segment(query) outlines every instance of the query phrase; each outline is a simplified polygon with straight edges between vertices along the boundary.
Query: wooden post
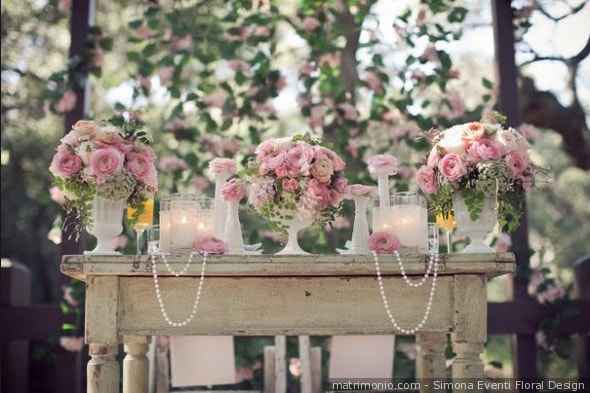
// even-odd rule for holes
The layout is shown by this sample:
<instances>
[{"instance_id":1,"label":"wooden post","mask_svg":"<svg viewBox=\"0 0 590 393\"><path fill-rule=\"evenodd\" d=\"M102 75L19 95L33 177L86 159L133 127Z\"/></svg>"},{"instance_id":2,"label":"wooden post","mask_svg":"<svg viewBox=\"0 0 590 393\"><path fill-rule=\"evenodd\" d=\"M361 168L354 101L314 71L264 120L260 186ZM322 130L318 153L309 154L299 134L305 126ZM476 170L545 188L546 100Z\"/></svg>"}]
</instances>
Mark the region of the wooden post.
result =
<instances>
[{"instance_id":1,"label":"wooden post","mask_svg":"<svg viewBox=\"0 0 590 393\"><path fill-rule=\"evenodd\" d=\"M590 301L590 256L586 256L575 263L574 267L575 275L575 285L576 297L581 300ZM578 378L587 380L590 379L590 338L587 333L578 334L576 338L576 350L578 369Z\"/></svg>"},{"instance_id":2,"label":"wooden post","mask_svg":"<svg viewBox=\"0 0 590 393\"><path fill-rule=\"evenodd\" d=\"M497 75L499 86L499 93L498 102L500 109L508 118L509 125L515 127L521 125L521 116L518 98L518 87L517 83L518 71L515 61L513 14L509 0L492 0L494 26ZM518 334L513 337L514 377L532 379L537 378L536 362L537 363L535 336L530 334ZM512 249L515 254L517 266L522 269L529 265L529 246L526 207L522 217L520 226L512 236ZM522 300L528 297L527 290L527 282L516 274L513 284L513 296L515 301Z\"/></svg>"},{"instance_id":3,"label":"wooden post","mask_svg":"<svg viewBox=\"0 0 590 393\"><path fill-rule=\"evenodd\" d=\"M303 393L312 393L312 371L310 347L310 341L309 336L298 336L299 346L299 356L301 363L301 369L300 392Z\"/></svg>"},{"instance_id":4,"label":"wooden post","mask_svg":"<svg viewBox=\"0 0 590 393\"><path fill-rule=\"evenodd\" d=\"M447 378L446 371L446 363L445 350L448 336L444 333L416 333L417 356L416 367L418 379L438 379ZM424 387L424 392L434 392L433 386Z\"/></svg>"},{"instance_id":5,"label":"wooden post","mask_svg":"<svg viewBox=\"0 0 590 393\"><path fill-rule=\"evenodd\" d=\"M273 393L275 388L275 382L276 378L275 371L276 371L275 366L275 346L265 346L264 349L264 386L263 393Z\"/></svg>"},{"instance_id":6,"label":"wooden post","mask_svg":"<svg viewBox=\"0 0 590 393\"><path fill-rule=\"evenodd\" d=\"M123 361L123 393L148 393L148 360L146 355L148 350L149 337L141 336L124 336L124 348L126 355Z\"/></svg>"},{"instance_id":7,"label":"wooden post","mask_svg":"<svg viewBox=\"0 0 590 393\"><path fill-rule=\"evenodd\" d=\"M274 393L286 393L287 389L287 380L286 357L286 336L275 336L275 388Z\"/></svg>"},{"instance_id":8,"label":"wooden post","mask_svg":"<svg viewBox=\"0 0 590 393\"><path fill-rule=\"evenodd\" d=\"M89 353L91 358L87 366L87 393L119 393L119 388L120 377L119 370L119 365L116 358L118 351L118 345L89 344Z\"/></svg>"},{"instance_id":9,"label":"wooden post","mask_svg":"<svg viewBox=\"0 0 590 393\"><path fill-rule=\"evenodd\" d=\"M94 0L76 0L71 2L70 31L71 42L69 52L69 59L81 56L84 51L90 28L94 23L95 4ZM87 115L89 106L89 93L90 87L88 81L88 75L86 71L81 72L76 72L76 76L70 74L70 78L77 77L82 85L75 89L76 99L76 103L73 109L65 114L64 126L65 130L64 133L68 133L76 122L82 119ZM62 235L62 242L60 245L60 255L67 255L80 254L83 245L80 241L76 241L71 235L71 231L66 226ZM62 281L65 277L61 275Z\"/></svg>"},{"instance_id":10,"label":"wooden post","mask_svg":"<svg viewBox=\"0 0 590 393\"><path fill-rule=\"evenodd\" d=\"M310 354L311 360L311 369L312 391L314 393L322 393L322 347L313 347Z\"/></svg>"}]
</instances>

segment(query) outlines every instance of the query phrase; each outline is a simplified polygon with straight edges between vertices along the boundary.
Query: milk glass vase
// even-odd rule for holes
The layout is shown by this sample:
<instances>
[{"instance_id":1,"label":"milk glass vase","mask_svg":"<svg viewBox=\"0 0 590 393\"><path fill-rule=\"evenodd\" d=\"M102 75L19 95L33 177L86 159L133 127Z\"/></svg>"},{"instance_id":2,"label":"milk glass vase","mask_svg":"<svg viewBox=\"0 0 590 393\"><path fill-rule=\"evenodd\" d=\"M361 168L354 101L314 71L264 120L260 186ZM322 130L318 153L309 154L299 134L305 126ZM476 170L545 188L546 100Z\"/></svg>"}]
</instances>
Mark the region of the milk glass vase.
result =
<instances>
[{"instance_id":1,"label":"milk glass vase","mask_svg":"<svg viewBox=\"0 0 590 393\"><path fill-rule=\"evenodd\" d=\"M367 210L371 198L368 196L353 196L353 200L355 205L355 211L353 229L350 252L352 254L369 254L368 242L369 236L369 228L367 216Z\"/></svg>"},{"instance_id":2,"label":"milk glass vase","mask_svg":"<svg viewBox=\"0 0 590 393\"><path fill-rule=\"evenodd\" d=\"M85 255L119 255L120 253L115 250L116 245L114 239L121 233L123 228L122 223L123 215L126 204L126 199L114 200L104 198L96 196L92 203L92 223L87 227L87 231L95 237L97 241L96 247L91 251L86 251Z\"/></svg>"},{"instance_id":3,"label":"milk glass vase","mask_svg":"<svg viewBox=\"0 0 590 393\"><path fill-rule=\"evenodd\" d=\"M227 254L240 255L244 254L244 247L241 226L239 215L239 201L226 202L225 203L227 207L227 213L224 228L224 240L227 246Z\"/></svg>"},{"instance_id":4,"label":"milk glass vase","mask_svg":"<svg viewBox=\"0 0 590 393\"><path fill-rule=\"evenodd\" d=\"M231 172L223 172L214 174L215 188L214 198L215 214L215 233L216 237L221 238L224 236L225 230L225 225L227 217L228 204L224 199L221 191L223 186L231 175Z\"/></svg>"},{"instance_id":5,"label":"milk glass vase","mask_svg":"<svg viewBox=\"0 0 590 393\"><path fill-rule=\"evenodd\" d=\"M464 200L463 196L456 193L453 197L453 205L457 227L459 233L470 238L470 244L462 250L462 253L492 253L495 251L485 243L486 237L494 228L497 222L497 206L496 195L486 195L483 206L478 218L474 220L471 217Z\"/></svg>"}]
</instances>

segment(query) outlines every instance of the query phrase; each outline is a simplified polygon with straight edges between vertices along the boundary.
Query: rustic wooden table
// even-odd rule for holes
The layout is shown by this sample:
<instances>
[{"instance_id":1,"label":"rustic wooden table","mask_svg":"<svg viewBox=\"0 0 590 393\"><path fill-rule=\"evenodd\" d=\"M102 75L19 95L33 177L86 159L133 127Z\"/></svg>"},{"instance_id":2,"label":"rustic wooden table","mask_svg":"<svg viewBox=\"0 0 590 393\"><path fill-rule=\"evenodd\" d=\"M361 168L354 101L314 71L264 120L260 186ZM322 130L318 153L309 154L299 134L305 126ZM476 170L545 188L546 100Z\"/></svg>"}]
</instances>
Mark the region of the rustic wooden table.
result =
<instances>
[{"instance_id":1,"label":"rustic wooden table","mask_svg":"<svg viewBox=\"0 0 590 393\"><path fill-rule=\"evenodd\" d=\"M126 354L123 364L123 393L147 393L147 352L150 336L161 335L341 335L352 334L389 335L396 334L384 310L376 280L374 260L369 256L233 256L208 257L202 296L197 317L185 327L170 327L163 318L155 294L149 257L121 256L64 256L61 266L62 273L86 282L86 341L90 346L90 359L87 368L89 393L115 393L119 387L119 369L116 359L118 344L123 341ZM480 358L486 339L487 300L486 281L490 278L515 271L513 254L452 254L441 256L437 286L430 317L424 327L417 335L419 351L418 376L422 378L444 377L445 368L444 346L447 333L452 333L453 351L457 354L452 367L453 378L477 378L483 376L483 364ZM413 327L422 319L430 288L430 280L420 288L409 288L403 280L397 262L391 257L379 257L384 285L392 312L402 327ZM162 296L171 320L182 320L190 313L201 269L200 257L195 259L184 277L173 277L160 260L157 265ZM419 276L425 272L426 256L404 255L406 274ZM169 263L176 272L186 263L187 257L169 257Z\"/></svg>"}]
</instances>

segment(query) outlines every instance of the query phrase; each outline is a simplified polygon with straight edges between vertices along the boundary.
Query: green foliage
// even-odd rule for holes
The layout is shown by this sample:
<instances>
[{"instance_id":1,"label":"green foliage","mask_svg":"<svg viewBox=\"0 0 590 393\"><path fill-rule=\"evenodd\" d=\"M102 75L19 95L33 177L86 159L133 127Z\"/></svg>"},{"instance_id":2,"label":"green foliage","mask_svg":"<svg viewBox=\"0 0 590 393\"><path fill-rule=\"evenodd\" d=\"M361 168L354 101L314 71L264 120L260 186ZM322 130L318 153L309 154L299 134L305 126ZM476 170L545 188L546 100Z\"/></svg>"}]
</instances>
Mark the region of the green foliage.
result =
<instances>
[{"instance_id":1,"label":"green foliage","mask_svg":"<svg viewBox=\"0 0 590 393\"><path fill-rule=\"evenodd\" d=\"M473 189L466 188L461 191L461 194L463 198L471 219L473 221L478 220L483 209L485 201L486 196L484 192Z\"/></svg>"}]
</instances>

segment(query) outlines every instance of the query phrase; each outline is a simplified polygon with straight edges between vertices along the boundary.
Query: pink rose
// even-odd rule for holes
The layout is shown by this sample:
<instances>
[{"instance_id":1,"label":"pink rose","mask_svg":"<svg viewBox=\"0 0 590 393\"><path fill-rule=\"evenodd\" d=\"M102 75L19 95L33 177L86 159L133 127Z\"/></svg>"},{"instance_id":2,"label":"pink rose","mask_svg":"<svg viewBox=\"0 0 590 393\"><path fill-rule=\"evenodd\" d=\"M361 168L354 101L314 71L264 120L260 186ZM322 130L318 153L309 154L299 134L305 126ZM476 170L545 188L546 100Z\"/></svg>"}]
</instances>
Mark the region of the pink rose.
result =
<instances>
[{"instance_id":1,"label":"pink rose","mask_svg":"<svg viewBox=\"0 0 590 393\"><path fill-rule=\"evenodd\" d=\"M463 176L467 173L466 167L458 154L454 153L449 153L444 156L439 162L438 166L440 171L449 181L454 182L459 180Z\"/></svg>"},{"instance_id":2,"label":"pink rose","mask_svg":"<svg viewBox=\"0 0 590 393\"><path fill-rule=\"evenodd\" d=\"M145 184L156 187L157 183L157 178L153 155L145 152L131 152L127 154L127 160L126 167L135 178L137 180Z\"/></svg>"},{"instance_id":3,"label":"pink rose","mask_svg":"<svg viewBox=\"0 0 590 393\"><path fill-rule=\"evenodd\" d=\"M359 184L355 184L348 186L346 194L351 197L369 197L375 195L376 190L374 186L370 186Z\"/></svg>"},{"instance_id":4,"label":"pink rose","mask_svg":"<svg viewBox=\"0 0 590 393\"><path fill-rule=\"evenodd\" d=\"M493 140L486 138L479 138L469 144L467 148L467 155L469 160L473 162L483 161L488 160L495 160L499 159L502 155L502 145Z\"/></svg>"},{"instance_id":5,"label":"pink rose","mask_svg":"<svg viewBox=\"0 0 590 393\"><path fill-rule=\"evenodd\" d=\"M327 148L320 146L315 146L314 149L316 158L327 158L332 161L332 164L335 172L339 172L344 170L346 163L333 151Z\"/></svg>"},{"instance_id":6,"label":"pink rose","mask_svg":"<svg viewBox=\"0 0 590 393\"><path fill-rule=\"evenodd\" d=\"M315 179L311 179L307 185L306 196L313 206L318 206L318 205L322 208L329 206L332 202L332 196L329 187L324 183L322 183Z\"/></svg>"},{"instance_id":7,"label":"pink rose","mask_svg":"<svg viewBox=\"0 0 590 393\"><path fill-rule=\"evenodd\" d=\"M282 180L282 184L283 190L287 191L288 192L295 192L299 190L299 182L297 179L291 178L286 178Z\"/></svg>"},{"instance_id":8,"label":"pink rose","mask_svg":"<svg viewBox=\"0 0 590 393\"><path fill-rule=\"evenodd\" d=\"M222 194L225 201L232 202L238 202L246 196L246 189L242 181L236 178L233 178L224 184L222 188Z\"/></svg>"},{"instance_id":9,"label":"pink rose","mask_svg":"<svg viewBox=\"0 0 590 393\"><path fill-rule=\"evenodd\" d=\"M77 136L81 139L90 139L95 136L97 132L97 128L96 124L92 121L83 120L79 120L73 125L72 130L76 132Z\"/></svg>"},{"instance_id":10,"label":"pink rose","mask_svg":"<svg viewBox=\"0 0 590 393\"><path fill-rule=\"evenodd\" d=\"M52 160L51 164L49 168L50 172L55 176L62 177L69 177L79 172L81 168L82 164L80 157L71 152L72 151L63 145L61 145L58 149Z\"/></svg>"},{"instance_id":11,"label":"pink rose","mask_svg":"<svg viewBox=\"0 0 590 393\"><path fill-rule=\"evenodd\" d=\"M437 183L434 169L428 166L423 166L416 172L416 181L421 190L427 194L434 193L439 189Z\"/></svg>"},{"instance_id":12,"label":"pink rose","mask_svg":"<svg viewBox=\"0 0 590 393\"><path fill-rule=\"evenodd\" d=\"M378 254L390 254L395 251L399 250L401 244L398 238L394 234L387 232L375 232L369 237L368 244L370 250Z\"/></svg>"},{"instance_id":13,"label":"pink rose","mask_svg":"<svg viewBox=\"0 0 590 393\"><path fill-rule=\"evenodd\" d=\"M332 175L334 174L334 167L332 162L329 158L325 157L319 157L321 158L316 158L311 168L310 174L321 183L329 183Z\"/></svg>"},{"instance_id":14,"label":"pink rose","mask_svg":"<svg viewBox=\"0 0 590 393\"><path fill-rule=\"evenodd\" d=\"M113 147L99 148L90 154L90 173L97 178L97 183L101 183L108 178L118 173L122 170L125 156L121 151Z\"/></svg>"},{"instance_id":15,"label":"pink rose","mask_svg":"<svg viewBox=\"0 0 590 393\"><path fill-rule=\"evenodd\" d=\"M175 156L169 155L171 156L165 156L160 159L158 165L160 169L165 172L169 172L180 171L188 169L188 164L182 159Z\"/></svg>"},{"instance_id":16,"label":"pink rose","mask_svg":"<svg viewBox=\"0 0 590 393\"><path fill-rule=\"evenodd\" d=\"M62 113L70 112L75 107L77 100L76 93L72 90L67 90L56 104L55 108L57 112Z\"/></svg>"},{"instance_id":17,"label":"pink rose","mask_svg":"<svg viewBox=\"0 0 590 393\"><path fill-rule=\"evenodd\" d=\"M225 174L230 175L235 175L237 168L235 160L223 158L214 158L209 164L209 170L212 174L217 175Z\"/></svg>"},{"instance_id":18,"label":"pink rose","mask_svg":"<svg viewBox=\"0 0 590 393\"><path fill-rule=\"evenodd\" d=\"M78 135L75 130L73 130L69 132L59 141L62 143L68 145L72 147L75 147L79 144L79 140Z\"/></svg>"},{"instance_id":19,"label":"pink rose","mask_svg":"<svg viewBox=\"0 0 590 393\"><path fill-rule=\"evenodd\" d=\"M337 177L334 182L333 185L334 189L339 193L344 194L347 190L348 186L348 182L346 178L342 177Z\"/></svg>"},{"instance_id":20,"label":"pink rose","mask_svg":"<svg viewBox=\"0 0 590 393\"><path fill-rule=\"evenodd\" d=\"M515 150L508 153L505 158L505 161L513 177L518 177L522 175L528 166L528 159L524 153Z\"/></svg>"},{"instance_id":21,"label":"pink rose","mask_svg":"<svg viewBox=\"0 0 590 393\"><path fill-rule=\"evenodd\" d=\"M392 155L388 154L381 154L370 157L367 159L368 169L371 174L376 176L383 175L395 175L399 168L398 159Z\"/></svg>"},{"instance_id":22,"label":"pink rose","mask_svg":"<svg viewBox=\"0 0 590 393\"><path fill-rule=\"evenodd\" d=\"M178 51L187 50L191 48L193 43L192 36L188 34L181 37L174 37L171 43L171 46L174 51Z\"/></svg>"},{"instance_id":23,"label":"pink rose","mask_svg":"<svg viewBox=\"0 0 590 393\"><path fill-rule=\"evenodd\" d=\"M317 18L308 16L304 18L303 22L303 26L304 30L308 32L312 32L322 25L321 24L320 22Z\"/></svg>"},{"instance_id":24,"label":"pink rose","mask_svg":"<svg viewBox=\"0 0 590 393\"><path fill-rule=\"evenodd\" d=\"M212 236L200 236L195 239L193 243L193 249L204 255L217 255L224 254L227 250L226 244L221 240Z\"/></svg>"}]
</instances>

